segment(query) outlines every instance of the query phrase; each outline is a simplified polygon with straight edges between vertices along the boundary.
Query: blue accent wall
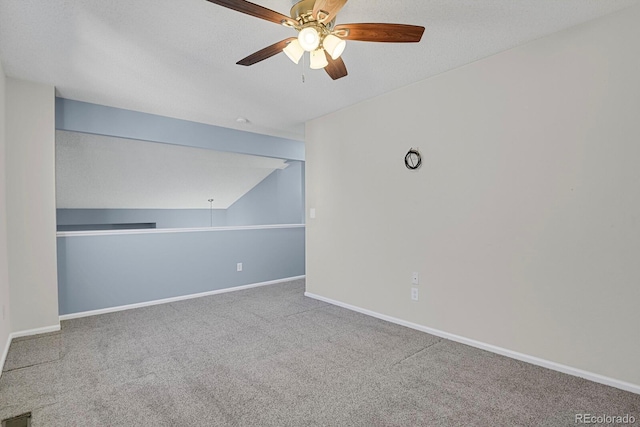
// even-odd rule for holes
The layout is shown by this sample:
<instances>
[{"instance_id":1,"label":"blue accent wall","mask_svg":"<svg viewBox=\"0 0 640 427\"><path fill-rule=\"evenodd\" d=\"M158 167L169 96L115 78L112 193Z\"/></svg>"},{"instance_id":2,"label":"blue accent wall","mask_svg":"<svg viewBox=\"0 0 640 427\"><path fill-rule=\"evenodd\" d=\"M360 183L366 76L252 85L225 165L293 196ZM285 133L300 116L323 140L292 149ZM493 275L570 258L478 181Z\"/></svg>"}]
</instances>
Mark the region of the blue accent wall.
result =
<instances>
[{"instance_id":1,"label":"blue accent wall","mask_svg":"<svg viewBox=\"0 0 640 427\"><path fill-rule=\"evenodd\" d=\"M56 129L111 136L202 148L294 160L305 160L305 142L248 132L151 114L60 98L56 98Z\"/></svg>"},{"instance_id":2,"label":"blue accent wall","mask_svg":"<svg viewBox=\"0 0 640 427\"><path fill-rule=\"evenodd\" d=\"M285 169L275 171L257 185L227 209L227 225L234 226L261 224L297 224L304 223L304 204L303 191L304 185L303 162L294 161Z\"/></svg>"},{"instance_id":3,"label":"blue accent wall","mask_svg":"<svg viewBox=\"0 0 640 427\"><path fill-rule=\"evenodd\" d=\"M279 171L278 184L278 217L279 223L292 224L305 223L305 219L304 210L305 206L304 197L304 162L291 161L286 169Z\"/></svg>"},{"instance_id":4,"label":"blue accent wall","mask_svg":"<svg viewBox=\"0 0 640 427\"><path fill-rule=\"evenodd\" d=\"M146 234L58 237L57 242L58 259L59 313L63 315L198 293L297 276L305 275L305 228L295 228L211 231ZM243 262L243 272L236 272L237 262Z\"/></svg>"},{"instance_id":5,"label":"blue accent wall","mask_svg":"<svg viewBox=\"0 0 640 427\"><path fill-rule=\"evenodd\" d=\"M57 238L59 314L63 315L145 302L305 275L305 227L259 229L88 235L61 235ZM56 102L56 129L247 154L286 159L291 163L286 169L275 171L226 210L214 210L213 226L304 223L304 164L305 148L303 142L257 134L122 109L58 98ZM197 228L210 226L210 211L203 209L57 209L58 225L156 223L157 228ZM237 262L243 262L243 272L236 272Z\"/></svg>"}]
</instances>

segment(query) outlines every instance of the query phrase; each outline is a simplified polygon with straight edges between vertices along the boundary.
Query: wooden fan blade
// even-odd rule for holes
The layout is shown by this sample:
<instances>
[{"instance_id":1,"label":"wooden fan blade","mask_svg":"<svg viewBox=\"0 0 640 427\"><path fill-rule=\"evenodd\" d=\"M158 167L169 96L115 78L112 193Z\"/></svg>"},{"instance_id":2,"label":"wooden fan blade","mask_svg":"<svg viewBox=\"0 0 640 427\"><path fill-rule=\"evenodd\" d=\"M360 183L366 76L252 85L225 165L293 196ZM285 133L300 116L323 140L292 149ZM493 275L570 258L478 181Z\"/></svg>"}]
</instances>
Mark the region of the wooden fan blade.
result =
<instances>
[{"instance_id":1,"label":"wooden fan blade","mask_svg":"<svg viewBox=\"0 0 640 427\"><path fill-rule=\"evenodd\" d=\"M237 62L238 65L250 66L264 60L269 58L283 51L283 50L292 40L296 40L292 37L281 41L267 47L256 52Z\"/></svg>"},{"instance_id":2,"label":"wooden fan blade","mask_svg":"<svg viewBox=\"0 0 640 427\"><path fill-rule=\"evenodd\" d=\"M345 65L341 57L335 60L325 51L326 59L327 57L328 64L325 68L325 70L332 79L336 80L341 78L347 76L348 73Z\"/></svg>"},{"instance_id":3,"label":"wooden fan blade","mask_svg":"<svg viewBox=\"0 0 640 427\"><path fill-rule=\"evenodd\" d=\"M334 33L343 40L350 40L376 42L405 43L420 41L424 32L425 28L420 26L400 24L372 23L357 23L338 25L334 28Z\"/></svg>"},{"instance_id":4,"label":"wooden fan blade","mask_svg":"<svg viewBox=\"0 0 640 427\"><path fill-rule=\"evenodd\" d=\"M297 25L297 22L285 15L279 13L272 10L244 0L206 0L212 3L246 14L269 21L281 24L285 22L292 26Z\"/></svg>"},{"instance_id":5,"label":"wooden fan blade","mask_svg":"<svg viewBox=\"0 0 640 427\"><path fill-rule=\"evenodd\" d=\"M312 16L316 19L321 22L328 23L334 19L336 15L343 7L346 4L347 0L316 0L313 10ZM320 16L317 14L320 13Z\"/></svg>"}]
</instances>

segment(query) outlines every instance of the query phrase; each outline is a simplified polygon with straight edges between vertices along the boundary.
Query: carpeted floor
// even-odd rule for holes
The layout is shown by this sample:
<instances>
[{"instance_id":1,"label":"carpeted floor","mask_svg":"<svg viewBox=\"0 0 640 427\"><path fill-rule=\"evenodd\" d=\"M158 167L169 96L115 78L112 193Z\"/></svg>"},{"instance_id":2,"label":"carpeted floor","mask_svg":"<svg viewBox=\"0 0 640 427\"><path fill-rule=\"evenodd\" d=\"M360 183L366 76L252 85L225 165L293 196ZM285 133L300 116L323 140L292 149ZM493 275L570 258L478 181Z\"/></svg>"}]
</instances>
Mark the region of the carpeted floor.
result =
<instances>
[{"instance_id":1,"label":"carpeted floor","mask_svg":"<svg viewBox=\"0 0 640 427\"><path fill-rule=\"evenodd\" d=\"M300 426L309 425L342 426L482 425L491 426L575 426L576 413L619 415L630 414L640 421L640 396L465 346L304 297L303 280L231 293L62 322L62 332L13 341L0 382L0 420L32 410L34 426Z\"/></svg>"}]
</instances>

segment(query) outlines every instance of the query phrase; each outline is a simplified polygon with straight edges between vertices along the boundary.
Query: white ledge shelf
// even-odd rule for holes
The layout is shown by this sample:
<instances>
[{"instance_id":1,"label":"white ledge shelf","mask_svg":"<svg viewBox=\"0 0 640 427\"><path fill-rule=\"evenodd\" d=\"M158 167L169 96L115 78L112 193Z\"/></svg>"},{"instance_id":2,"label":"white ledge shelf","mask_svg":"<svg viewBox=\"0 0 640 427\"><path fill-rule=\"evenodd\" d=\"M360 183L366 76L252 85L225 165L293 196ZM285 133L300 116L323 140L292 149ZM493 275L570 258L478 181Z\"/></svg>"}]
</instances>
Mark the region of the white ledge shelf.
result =
<instances>
[{"instance_id":1,"label":"white ledge shelf","mask_svg":"<svg viewBox=\"0 0 640 427\"><path fill-rule=\"evenodd\" d=\"M227 227L209 227L187 228L166 228L144 229L101 230L73 231L63 231L55 233L57 237L71 237L94 236L128 235L147 234L183 233L198 232L213 232L232 231L255 230L305 228L305 224L274 224L272 225L231 226Z\"/></svg>"}]
</instances>

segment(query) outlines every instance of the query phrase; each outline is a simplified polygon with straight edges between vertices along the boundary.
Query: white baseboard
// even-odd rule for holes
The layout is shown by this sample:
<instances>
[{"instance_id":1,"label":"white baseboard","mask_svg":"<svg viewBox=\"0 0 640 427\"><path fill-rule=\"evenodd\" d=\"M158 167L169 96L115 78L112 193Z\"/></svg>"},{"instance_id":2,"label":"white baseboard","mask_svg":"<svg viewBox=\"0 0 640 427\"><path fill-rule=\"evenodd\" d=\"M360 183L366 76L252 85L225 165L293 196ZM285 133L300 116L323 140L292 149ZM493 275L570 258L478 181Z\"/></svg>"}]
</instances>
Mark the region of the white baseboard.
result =
<instances>
[{"instance_id":1,"label":"white baseboard","mask_svg":"<svg viewBox=\"0 0 640 427\"><path fill-rule=\"evenodd\" d=\"M467 338L417 324L348 304L317 295L309 292L305 292L305 296L347 309L427 333L450 340L511 358L546 368L606 385L637 394L640 394L640 385L634 384L586 371L543 359Z\"/></svg>"},{"instance_id":2,"label":"white baseboard","mask_svg":"<svg viewBox=\"0 0 640 427\"><path fill-rule=\"evenodd\" d=\"M200 293L174 297L163 299L107 308L82 312L67 314L59 316L60 321L84 317L92 316L121 311L156 305L197 298L242 290L281 283L296 280L305 279L304 275L300 276L286 278L263 282L227 288Z\"/></svg>"},{"instance_id":3,"label":"white baseboard","mask_svg":"<svg viewBox=\"0 0 640 427\"><path fill-rule=\"evenodd\" d=\"M61 329L60 324L56 324L58 325L54 325L46 327L38 328L27 330L15 332L11 333L11 339L47 333L59 331Z\"/></svg>"},{"instance_id":4,"label":"white baseboard","mask_svg":"<svg viewBox=\"0 0 640 427\"><path fill-rule=\"evenodd\" d=\"M0 360L0 375L1 377L8 353L12 340L17 338L35 335L53 332L60 331L60 324L50 326L21 331L11 333L7 338L7 341Z\"/></svg>"}]
</instances>

